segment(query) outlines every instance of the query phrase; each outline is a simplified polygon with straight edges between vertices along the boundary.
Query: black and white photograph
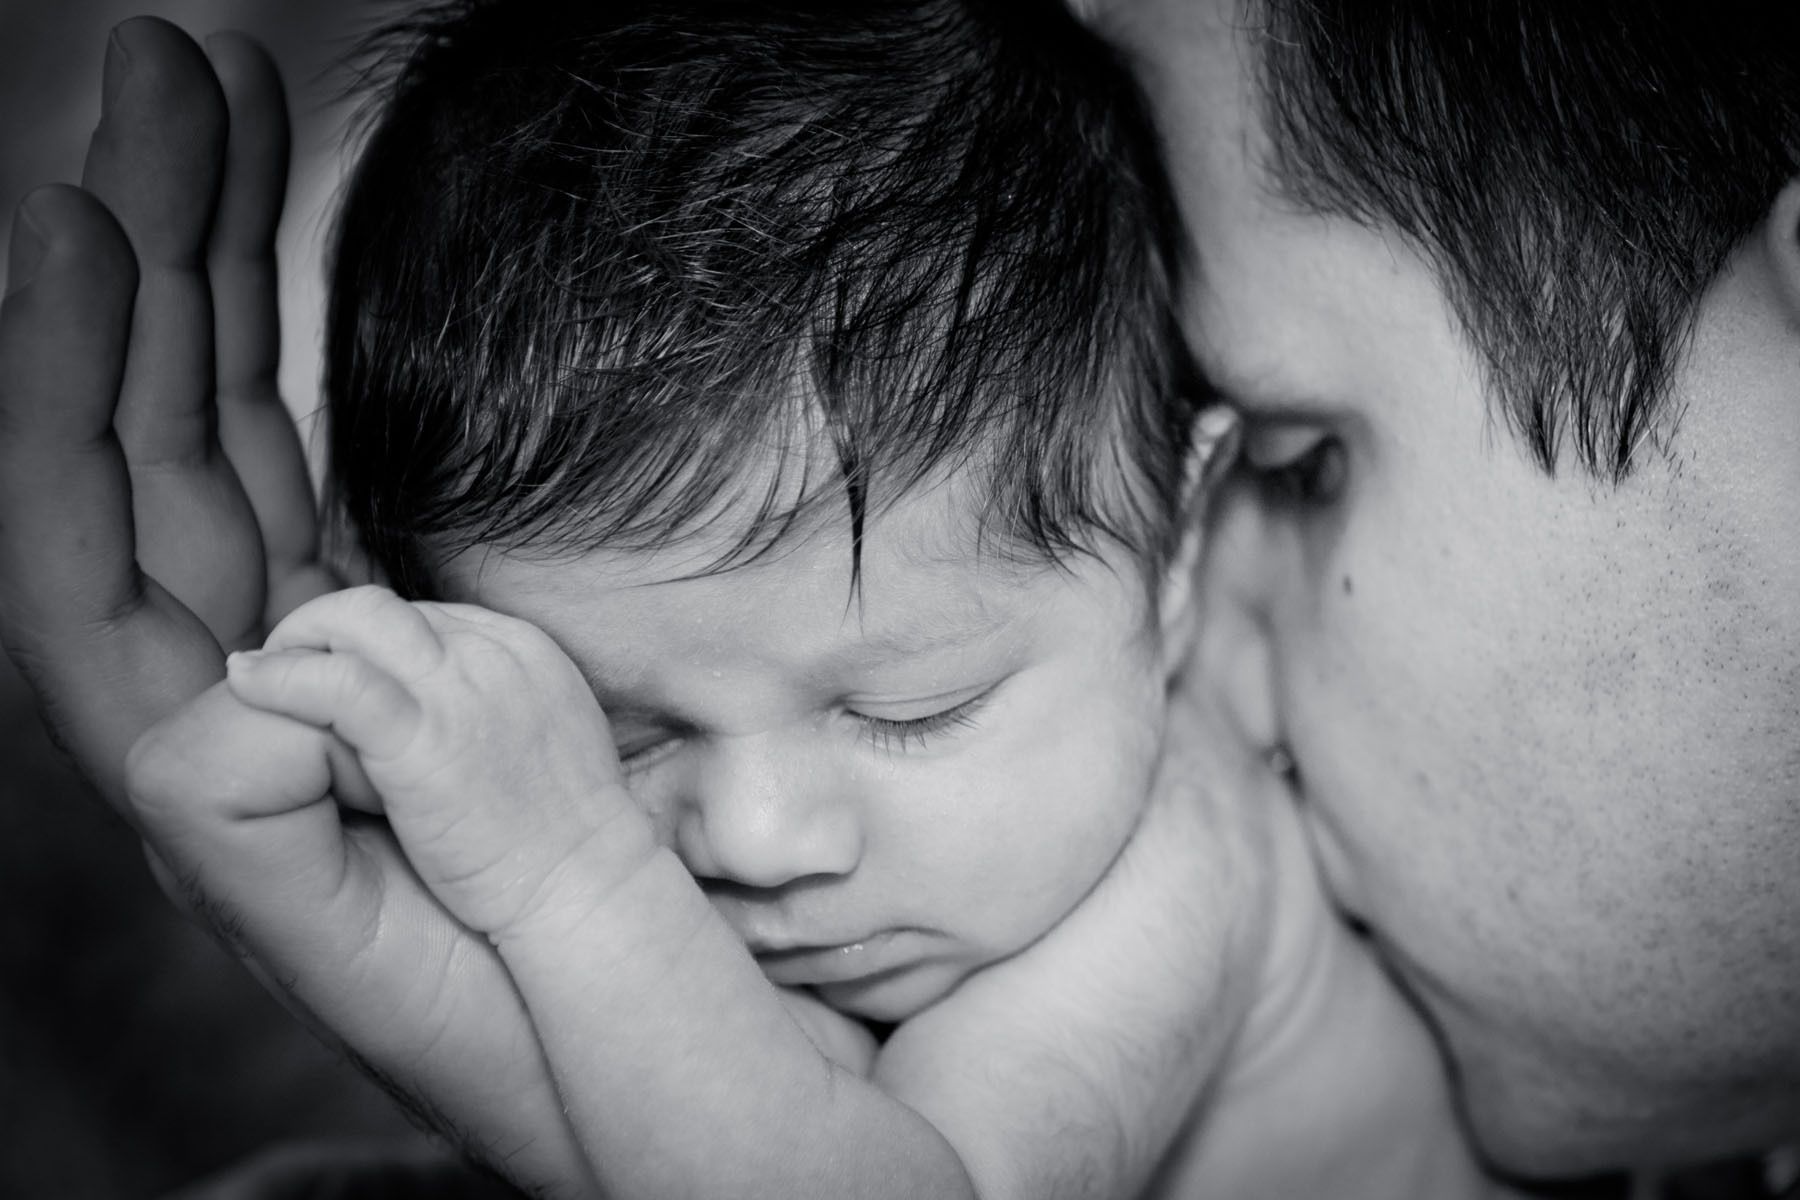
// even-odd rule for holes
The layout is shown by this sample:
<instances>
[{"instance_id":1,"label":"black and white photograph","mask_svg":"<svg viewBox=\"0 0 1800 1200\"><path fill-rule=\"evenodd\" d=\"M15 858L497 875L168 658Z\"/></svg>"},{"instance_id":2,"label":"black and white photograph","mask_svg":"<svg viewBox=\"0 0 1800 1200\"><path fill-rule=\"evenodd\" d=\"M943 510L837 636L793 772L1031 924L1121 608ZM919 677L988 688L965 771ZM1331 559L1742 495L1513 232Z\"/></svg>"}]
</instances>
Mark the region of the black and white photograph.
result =
<instances>
[{"instance_id":1,"label":"black and white photograph","mask_svg":"<svg viewBox=\"0 0 1800 1200\"><path fill-rule=\"evenodd\" d=\"M0 0L0 905L0 1197L31 1200L1800 1200L1800 4L1642 0Z\"/></svg>"}]
</instances>

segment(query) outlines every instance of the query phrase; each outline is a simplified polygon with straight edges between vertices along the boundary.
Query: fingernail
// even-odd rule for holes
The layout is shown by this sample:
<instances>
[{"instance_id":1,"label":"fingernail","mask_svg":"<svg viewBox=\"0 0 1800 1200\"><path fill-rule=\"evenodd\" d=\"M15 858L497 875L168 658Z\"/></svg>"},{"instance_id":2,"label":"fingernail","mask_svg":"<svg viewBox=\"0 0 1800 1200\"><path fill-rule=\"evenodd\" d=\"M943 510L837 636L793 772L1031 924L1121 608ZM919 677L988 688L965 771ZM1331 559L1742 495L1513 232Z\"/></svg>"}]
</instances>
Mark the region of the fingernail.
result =
<instances>
[{"instance_id":1,"label":"fingernail","mask_svg":"<svg viewBox=\"0 0 1800 1200\"><path fill-rule=\"evenodd\" d=\"M115 26L109 37L104 61L102 87L102 115L110 111L118 90L129 69L130 56L121 39L119 27Z\"/></svg>"},{"instance_id":2,"label":"fingernail","mask_svg":"<svg viewBox=\"0 0 1800 1200\"><path fill-rule=\"evenodd\" d=\"M10 296L28 286L33 280L47 253L48 243L41 221L31 210L32 197L28 197L17 206L10 242L7 279L5 295Z\"/></svg>"}]
</instances>

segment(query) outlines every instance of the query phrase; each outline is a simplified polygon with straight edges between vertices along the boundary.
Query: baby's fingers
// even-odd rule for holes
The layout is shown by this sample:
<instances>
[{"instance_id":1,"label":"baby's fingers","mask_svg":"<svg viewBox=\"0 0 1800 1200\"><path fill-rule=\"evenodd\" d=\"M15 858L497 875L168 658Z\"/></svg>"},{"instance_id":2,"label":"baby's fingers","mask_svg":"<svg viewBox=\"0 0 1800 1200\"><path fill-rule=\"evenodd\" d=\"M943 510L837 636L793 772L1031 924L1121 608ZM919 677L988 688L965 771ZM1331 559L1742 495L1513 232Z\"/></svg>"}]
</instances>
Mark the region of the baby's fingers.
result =
<instances>
[{"instance_id":1,"label":"baby's fingers","mask_svg":"<svg viewBox=\"0 0 1800 1200\"><path fill-rule=\"evenodd\" d=\"M331 730L364 757L378 761L396 759L411 746L423 723L424 712L417 698L394 677L357 654L299 649L240 652L227 659L227 683L239 700L251 706Z\"/></svg>"},{"instance_id":2,"label":"baby's fingers","mask_svg":"<svg viewBox=\"0 0 1800 1200\"><path fill-rule=\"evenodd\" d=\"M273 629L265 642L264 651L316 650L346 653L363 659L398 681L411 683L422 678L444 661L445 649L441 636L416 605L403 600L387 588L369 585L329 592L296 608Z\"/></svg>"}]
</instances>

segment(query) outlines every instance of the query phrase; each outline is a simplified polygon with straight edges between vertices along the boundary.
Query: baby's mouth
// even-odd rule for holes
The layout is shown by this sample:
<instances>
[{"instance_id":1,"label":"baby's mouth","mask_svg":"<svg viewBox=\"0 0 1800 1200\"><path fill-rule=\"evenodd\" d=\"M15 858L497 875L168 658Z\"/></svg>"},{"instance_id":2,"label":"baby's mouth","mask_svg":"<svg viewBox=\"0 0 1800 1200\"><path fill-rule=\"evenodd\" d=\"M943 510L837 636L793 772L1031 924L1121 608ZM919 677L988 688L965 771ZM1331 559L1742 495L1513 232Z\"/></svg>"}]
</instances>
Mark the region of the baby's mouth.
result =
<instances>
[{"instance_id":1,"label":"baby's mouth","mask_svg":"<svg viewBox=\"0 0 1800 1200\"><path fill-rule=\"evenodd\" d=\"M901 931L882 931L856 940L838 943L759 948L754 942L749 948L765 975L773 982L787 986L814 986L855 982L905 966L904 935Z\"/></svg>"}]
</instances>

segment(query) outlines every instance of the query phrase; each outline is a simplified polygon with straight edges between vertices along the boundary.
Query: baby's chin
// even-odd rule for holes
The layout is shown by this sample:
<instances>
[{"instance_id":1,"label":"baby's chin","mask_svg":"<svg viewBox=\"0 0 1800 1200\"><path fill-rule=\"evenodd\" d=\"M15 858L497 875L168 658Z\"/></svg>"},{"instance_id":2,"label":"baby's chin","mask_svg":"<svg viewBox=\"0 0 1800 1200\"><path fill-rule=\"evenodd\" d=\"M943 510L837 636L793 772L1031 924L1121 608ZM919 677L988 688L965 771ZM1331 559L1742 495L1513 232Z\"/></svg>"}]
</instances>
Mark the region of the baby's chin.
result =
<instances>
[{"instance_id":1,"label":"baby's chin","mask_svg":"<svg viewBox=\"0 0 1800 1200\"><path fill-rule=\"evenodd\" d=\"M894 969L853 981L815 985L812 989L819 999L838 1012L866 1021L887 1024L900 1024L946 997L973 972L968 963L935 961Z\"/></svg>"}]
</instances>

